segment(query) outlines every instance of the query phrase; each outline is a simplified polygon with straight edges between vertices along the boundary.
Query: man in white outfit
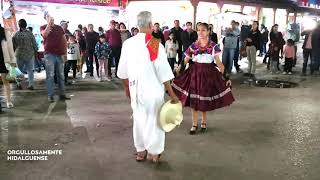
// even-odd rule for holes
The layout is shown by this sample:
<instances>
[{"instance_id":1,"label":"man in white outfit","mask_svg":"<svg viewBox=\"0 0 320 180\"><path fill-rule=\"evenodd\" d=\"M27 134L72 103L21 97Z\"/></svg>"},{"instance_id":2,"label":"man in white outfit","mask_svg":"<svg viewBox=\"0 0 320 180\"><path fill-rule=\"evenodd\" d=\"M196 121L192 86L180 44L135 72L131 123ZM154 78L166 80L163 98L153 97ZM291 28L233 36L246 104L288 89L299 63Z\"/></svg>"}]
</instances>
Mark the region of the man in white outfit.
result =
<instances>
[{"instance_id":1,"label":"man in white outfit","mask_svg":"<svg viewBox=\"0 0 320 180\"><path fill-rule=\"evenodd\" d=\"M140 29L140 33L124 42L123 46L117 74L119 78L123 79L126 94L131 100L131 105L133 112L133 117L134 121L133 128L133 132L134 144L137 151L136 161L150 160L154 162L159 162L161 153L164 151L165 133L158 125L158 114L162 105L164 102L165 88L168 92L168 93L172 99L172 103L178 103L178 98L173 91L171 87L170 80L174 78L174 76L167 60L167 56L164 48L160 41L151 36L153 30L152 23L152 17L150 12L144 11L138 14L137 19L137 23Z\"/></svg>"}]
</instances>

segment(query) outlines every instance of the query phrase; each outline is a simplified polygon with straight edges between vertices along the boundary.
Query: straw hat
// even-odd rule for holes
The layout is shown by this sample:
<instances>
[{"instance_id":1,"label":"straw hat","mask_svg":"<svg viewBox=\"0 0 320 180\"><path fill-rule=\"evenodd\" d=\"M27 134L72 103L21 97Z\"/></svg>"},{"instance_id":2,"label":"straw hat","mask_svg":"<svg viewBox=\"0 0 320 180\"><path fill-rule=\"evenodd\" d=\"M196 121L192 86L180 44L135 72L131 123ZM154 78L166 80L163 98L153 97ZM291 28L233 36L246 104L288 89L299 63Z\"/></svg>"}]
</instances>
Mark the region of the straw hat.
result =
<instances>
[{"instance_id":1,"label":"straw hat","mask_svg":"<svg viewBox=\"0 0 320 180\"><path fill-rule=\"evenodd\" d=\"M171 100L169 100L163 105L160 112L160 116L159 120L161 128L166 132L170 132L171 131L178 125L180 125L183 119L182 109L182 105L181 102L174 104L171 103Z\"/></svg>"}]
</instances>

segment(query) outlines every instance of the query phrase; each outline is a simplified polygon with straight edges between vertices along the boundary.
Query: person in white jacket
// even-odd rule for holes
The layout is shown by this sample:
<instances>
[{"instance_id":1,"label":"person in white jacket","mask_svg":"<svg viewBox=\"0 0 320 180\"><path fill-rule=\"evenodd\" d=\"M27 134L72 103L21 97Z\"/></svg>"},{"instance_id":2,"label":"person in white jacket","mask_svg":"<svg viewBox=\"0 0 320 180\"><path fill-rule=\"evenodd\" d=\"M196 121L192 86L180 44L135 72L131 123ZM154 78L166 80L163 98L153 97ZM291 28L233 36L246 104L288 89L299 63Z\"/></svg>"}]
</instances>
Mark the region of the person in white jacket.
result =
<instances>
[{"instance_id":1,"label":"person in white jacket","mask_svg":"<svg viewBox=\"0 0 320 180\"><path fill-rule=\"evenodd\" d=\"M165 46L166 54L167 52L168 61L172 70L173 71L175 63L176 63L176 59L178 48L179 50L179 45L177 40L175 39L174 34L173 32L170 32L169 37L170 38L166 41Z\"/></svg>"},{"instance_id":2,"label":"person in white jacket","mask_svg":"<svg viewBox=\"0 0 320 180\"><path fill-rule=\"evenodd\" d=\"M7 69L6 68L5 63L7 63L13 66L14 68L16 65L16 61L14 52L13 48L12 39L12 33L7 30L5 30L0 24L0 39L1 43L0 56L0 71L2 80L5 90L6 99L7 104L7 108L12 108L13 106L13 104L11 98L11 91L9 82L6 78L8 73L9 73Z\"/></svg>"}]
</instances>

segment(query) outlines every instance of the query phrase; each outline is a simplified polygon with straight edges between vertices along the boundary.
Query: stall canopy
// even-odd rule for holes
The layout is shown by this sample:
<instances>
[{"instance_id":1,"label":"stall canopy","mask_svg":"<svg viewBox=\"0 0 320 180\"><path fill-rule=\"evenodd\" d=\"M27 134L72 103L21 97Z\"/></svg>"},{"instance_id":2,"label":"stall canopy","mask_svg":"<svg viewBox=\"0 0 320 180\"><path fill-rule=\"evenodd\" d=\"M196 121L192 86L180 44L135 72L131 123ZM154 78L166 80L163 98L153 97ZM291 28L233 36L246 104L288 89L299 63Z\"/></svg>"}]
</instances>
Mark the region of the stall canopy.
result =
<instances>
[{"instance_id":1,"label":"stall canopy","mask_svg":"<svg viewBox=\"0 0 320 180\"><path fill-rule=\"evenodd\" d=\"M65 7L66 6L73 6L71 7L80 6L86 8L97 8L95 9L102 8L110 8L115 9L113 8L118 8L125 5L127 1L121 0L16 0L15 3L15 5L28 5L47 6L51 4L51 5L60 6L60 5Z\"/></svg>"}]
</instances>

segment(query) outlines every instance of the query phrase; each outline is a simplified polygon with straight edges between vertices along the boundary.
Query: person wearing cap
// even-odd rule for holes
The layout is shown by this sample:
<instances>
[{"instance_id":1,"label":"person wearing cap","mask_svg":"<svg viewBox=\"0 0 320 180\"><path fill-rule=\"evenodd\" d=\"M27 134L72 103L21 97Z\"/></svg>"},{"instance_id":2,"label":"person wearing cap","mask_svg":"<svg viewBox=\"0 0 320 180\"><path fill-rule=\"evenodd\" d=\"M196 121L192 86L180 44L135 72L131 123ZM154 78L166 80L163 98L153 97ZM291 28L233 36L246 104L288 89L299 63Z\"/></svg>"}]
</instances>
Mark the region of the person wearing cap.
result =
<instances>
[{"instance_id":1,"label":"person wearing cap","mask_svg":"<svg viewBox=\"0 0 320 180\"><path fill-rule=\"evenodd\" d=\"M122 44L121 34L119 30L116 29L116 23L113 19L110 23L110 28L105 34L106 39L112 50L112 56L115 62L115 64L116 70L115 75L117 78L117 73L120 56L121 52ZM109 61L108 68L110 79L111 77L111 61Z\"/></svg>"},{"instance_id":2,"label":"person wearing cap","mask_svg":"<svg viewBox=\"0 0 320 180\"><path fill-rule=\"evenodd\" d=\"M67 38L69 35L73 35L72 34L68 29L68 25L69 21L62 20L60 23L60 25L62 28Z\"/></svg>"},{"instance_id":3,"label":"person wearing cap","mask_svg":"<svg viewBox=\"0 0 320 180\"><path fill-rule=\"evenodd\" d=\"M165 87L173 102L175 104L179 102L178 98L173 91L170 82L174 77L169 64L167 60L167 56L164 47L160 45L161 41L152 36L152 17L150 12L144 11L138 14L137 21L141 33L140 33L124 42L117 74L120 79L123 79L126 95L131 101L131 107L133 111L133 134L134 144L137 152L136 161L143 161L147 159L154 162L159 162L161 153L164 151L165 141L165 131L159 126L158 115L161 107L164 103Z\"/></svg>"},{"instance_id":4,"label":"person wearing cap","mask_svg":"<svg viewBox=\"0 0 320 180\"><path fill-rule=\"evenodd\" d=\"M65 34L61 26L55 24L53 18L45 11L44 17L47 22L47 24L40 27L40 31L43 38L44 50L44 56L46 67L46 78L48 93L48 98L49 102L54 102L54 87L55 89L54 80L55 71L57 75L57 79L59 90L59 94L60 100L68 100L71 98L66 97L65 93L64 70L64 62L67 58L67 41L65 37Z\"/></svg>"}]
</instances>

